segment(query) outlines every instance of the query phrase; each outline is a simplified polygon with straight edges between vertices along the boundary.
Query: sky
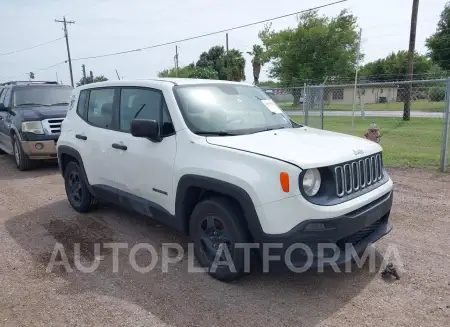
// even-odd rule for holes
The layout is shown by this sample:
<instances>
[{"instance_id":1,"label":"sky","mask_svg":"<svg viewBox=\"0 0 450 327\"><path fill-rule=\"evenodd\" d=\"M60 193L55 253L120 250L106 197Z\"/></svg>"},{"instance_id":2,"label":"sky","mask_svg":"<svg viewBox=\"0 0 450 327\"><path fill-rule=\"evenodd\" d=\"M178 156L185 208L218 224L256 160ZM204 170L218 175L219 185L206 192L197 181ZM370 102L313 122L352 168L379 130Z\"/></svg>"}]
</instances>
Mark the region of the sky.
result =
<instances>
[{"instance_id":1,"label":"sky","mask_svg":"<svg viewBox=\"0 0 450 327\"><path fill-rule=\"evenodd\" d=\"M81 65L85 64L87 72L93 71L94 75L103 75L110 79L116 79L116 68L121 77L127 79L140 79L156 77L159 71L174 66L175 44L122 55L86 60L75 60L79 58L129 50L163 43L230 28L327 4L336 0L317 0L313 1L297 0L229 0L225 1L197 0L69 0L0 0L2 16L0 23L0 80L28 80L27 73L34 72L36 80L58 80L70 85L69 67L67 63L61 63L68 59L64 38L27 51L6 55L1 54L34 46L64 36L61 23L56 23L55 18L60 20L65 16L76 23L68 26L74 81L79 81L82 75ZM349 9L358 19L358 24L362 31L362 51L365 55L365 63L385 56L394 51L408 49L412 0L347 0L349 1L322 9L318 13L329 16L335 16L343 9ZM420 0L417 31L416 51L426 54L425 39L435 31L439 16L447 0ZM247 83L252 81L251 57L245 53L251 49L253 44L261 44L257 34L265 25L261 24L229 32L229 47L238 49L245 54ZM180 67L196 61L202 52L216 45L225 45L225 32L199 39L178 43ZM296 26L296 16L271 21L272 27L277 30ZM266 64L262 70L260 81L268 80Z\"/></svg>"}]
</instances>

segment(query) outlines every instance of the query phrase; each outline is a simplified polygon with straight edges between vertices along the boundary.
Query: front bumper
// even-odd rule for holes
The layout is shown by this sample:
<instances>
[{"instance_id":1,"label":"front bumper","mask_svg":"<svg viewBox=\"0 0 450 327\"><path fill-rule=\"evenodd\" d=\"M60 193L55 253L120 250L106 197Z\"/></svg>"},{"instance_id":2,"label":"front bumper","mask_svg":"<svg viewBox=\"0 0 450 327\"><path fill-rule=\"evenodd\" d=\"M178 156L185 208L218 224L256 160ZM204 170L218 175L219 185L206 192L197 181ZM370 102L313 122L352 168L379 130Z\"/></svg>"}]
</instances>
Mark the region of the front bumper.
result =
<instances>
[{"instance_id":1,"label":"front bumper","mask_svg":"<svg viewBox=\"0 0 450 327\"><path fill-rule=\"evenodd\" d=\"M349 255L349 246L358 254L362 253L368 246L381 238L392 230L392 226L389 221L389 216L393 201L393 190L372 202L358 209L336 218L305 220L290 231L281 235L265 235L260 246L270 248L269 255L279 255L282 261L286 261L289 255L289 263L296 267L303 266L308 259L311 267L317 266L326 257L333 257L333 262L339 265L352 259ZM293 251L287 251L290 246ZM299 243L303 247L297 247ZM305 252L305 247L309 249Z\"/></svg>"},{"instance_id":2,"label":"front bumper","mask_svg":"<svg viewBox=\"0 0 450 327\"><path fill-rule=\"evenodd\" d=\"M44 140L40 141L21 141L22 148L24 152L30 159L36 160L43 159L41 160L50 159L57 159L56 150L56 140Z\"/></svg>"}]
</instances>

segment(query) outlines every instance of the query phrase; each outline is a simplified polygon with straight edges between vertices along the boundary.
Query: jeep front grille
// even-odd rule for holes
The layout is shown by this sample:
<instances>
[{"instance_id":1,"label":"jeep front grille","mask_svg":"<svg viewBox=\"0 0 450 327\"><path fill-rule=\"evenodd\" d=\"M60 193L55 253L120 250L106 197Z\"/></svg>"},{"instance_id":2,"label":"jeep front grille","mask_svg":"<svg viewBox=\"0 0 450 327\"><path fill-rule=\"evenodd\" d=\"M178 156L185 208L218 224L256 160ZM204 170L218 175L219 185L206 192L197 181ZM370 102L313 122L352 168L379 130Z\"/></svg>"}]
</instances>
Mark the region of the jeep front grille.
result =
<instances>
[{"instance_id":1,"label":"jeep front grille","mask_svg":"<svg viewBox=\"0 0 450 327\"><path fill-rule=\"evenodd\" d=\"M339 198L362 190L382 180L383 176L383 168L381 154L377 154L346 163L341 165L335 166L334 170L335 176L336 193Z\"/></svg>"},{"instance_id":2,"label":"jeep front grille","mask_svg":"<svg viewBox=\"0 0 450 327\"><path fill-rule=\"evenodd\" d=\"M42 121L44 129L46 130L48 134L60 134L61 130L61 125L64 118L50 118L52 119L47 119L43 121Z\"/></svg>"}]
</instances>

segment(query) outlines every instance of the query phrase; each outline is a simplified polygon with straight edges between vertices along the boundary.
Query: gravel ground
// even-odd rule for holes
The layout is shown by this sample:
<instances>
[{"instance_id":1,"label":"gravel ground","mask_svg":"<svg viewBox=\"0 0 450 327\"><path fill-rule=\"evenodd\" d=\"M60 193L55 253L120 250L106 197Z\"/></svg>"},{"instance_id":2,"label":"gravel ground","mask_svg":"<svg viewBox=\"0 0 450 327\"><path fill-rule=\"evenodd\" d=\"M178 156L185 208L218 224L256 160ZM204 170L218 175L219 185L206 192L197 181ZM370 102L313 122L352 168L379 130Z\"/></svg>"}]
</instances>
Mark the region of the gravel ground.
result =
<instances>
[{"instance_id":1,"label":"gravel ground","mask_svg":"<svg viewBox=\"0 0 450 327\"><path fill-rule=\"evenodd\" d=\"M390 243L396 245L403 265L402 278L397 281L382 280L379 272L370 272L368 265L348 273L337 273L327 269L324 273L311 272L300 274L281 272L263 274L257 271L234 284L221 283L202 273L187 274L188 261L186 257L180 262L171 266L168 273L163 273L160 265L146 275L131 269L127 250L121 250L119 257L119 272L113 272L111 250L102 249L102 261L98 269L88 275L79 271L67 272L60 265L47 274L46 267L56 242L63 244L70 262L73 258L73 243L81 243L81 262L89 262L93 259L94 243L123 242L132 245L141 242L150 243L159 249L162 242L178 242L186 246L187 239L147 219L111 206L103 206L93 214L81 215L74 212L67 202L61 177L55 166L43 167L31 172L17 172L10 157L0 156L0 311L0 325L15 326L258 326L450 326L450 249L448 244L450 232L450 176L422 170L391 169L390 173L395 182L396 191L392 216L394 231L375 245L380 259ZM149 256L138 252L138 263L143 265L149 261Z\"/></svg>"}]
</instances>

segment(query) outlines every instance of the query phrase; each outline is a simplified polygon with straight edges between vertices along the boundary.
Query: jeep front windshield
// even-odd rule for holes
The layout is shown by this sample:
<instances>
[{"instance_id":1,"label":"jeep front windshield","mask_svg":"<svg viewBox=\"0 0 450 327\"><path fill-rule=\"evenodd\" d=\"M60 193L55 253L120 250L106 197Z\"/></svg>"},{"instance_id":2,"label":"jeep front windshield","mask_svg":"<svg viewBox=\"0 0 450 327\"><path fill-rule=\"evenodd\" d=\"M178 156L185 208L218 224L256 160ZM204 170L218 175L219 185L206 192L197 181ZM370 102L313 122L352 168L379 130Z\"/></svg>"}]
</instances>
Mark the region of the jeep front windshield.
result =
<instances>
[{"instance_id":1,"label":"jeep front windshield","mask_svg":"<svg viewBox=\"0 0 450 327\"><path fill-rule=\"evenodd\" d=\"M63 86L44 86L40 85L38 86L34 86L18 87L14 90L13 95L13 107L39 106L65 106L69 104L72 88Z\"/></svg>"},{"instance_id":2,"label":"jeep front windshield","mask_svg":"<svg viewBox=\"0 0 450 327\"><path fill-rule=\"evenodd\" d=\"M244 85L230 84L218 84L182 85L174 87L174 92L181 111L188 127L195 133L202 135L216 135L223 136L245 134L276 129L298 127L275 103L267 94L257 87Z\"/></svg>"}]
</instances>

